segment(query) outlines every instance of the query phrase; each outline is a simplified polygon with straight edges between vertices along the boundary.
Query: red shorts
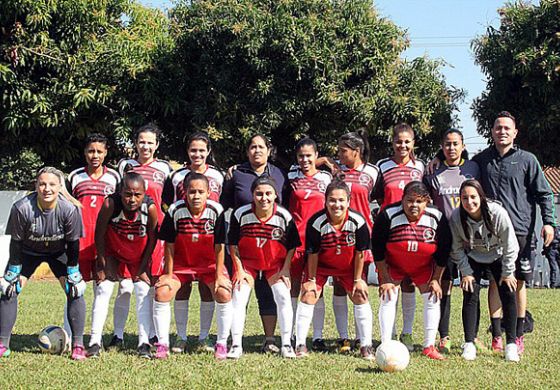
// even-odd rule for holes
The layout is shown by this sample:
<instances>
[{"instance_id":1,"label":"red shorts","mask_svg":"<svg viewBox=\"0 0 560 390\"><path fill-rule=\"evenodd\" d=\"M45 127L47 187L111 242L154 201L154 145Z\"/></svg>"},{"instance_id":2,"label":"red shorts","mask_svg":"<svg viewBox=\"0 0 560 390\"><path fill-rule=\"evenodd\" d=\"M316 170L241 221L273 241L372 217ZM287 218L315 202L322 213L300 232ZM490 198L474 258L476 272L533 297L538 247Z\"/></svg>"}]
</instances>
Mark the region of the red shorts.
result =
<instances>
[{"instance_id":1,"label":"red shorts","mask_svg":"<svg viewBox=\"0 0 560 390\"><path fill-rule=\"evenodd\" d=\"M333 282L338 284L344 288L347 293L351 293L354 285L354 278L353 274L348 274L336 276L329 275L317 273L316 278L316 285L322 289L327 281L329 276L333 276ZM302 280L302 284L308 280L306 273L303 274Z\"/></svg>"},{"instance_id":2,"label":"red shorts","mask_svg":"<svg viewBox=\"0 0 560 390\"><path fill-rule=\"evenodd\" d=\"M127 263L119 262L118 271L118 277L121 278L126 279L130 279L135 277L139 274L138 273L141 263Z\"/></svg>"},{"instance_id":3,"label":"red shorts","mask_svg":"<svg viewBox=\"0 0 560 390\"><path fill-rule=\"evenodd\" d=\"M305 250L301 249L297 249L295 252L291 262L290 269L290 274L291 278L295 279L299 279L301 278L306 266L306 257Z\"/></svg>"},{"instance_id":4,"label":"red shorts","mask_svg":"<svg viewBox=\"0 0 560 390\"><path fill-rule=\"evenodd\" d=\"M161 240L157 240L152 256L152 260L150 268L150 273L152 277L156 277L162 275L164 272L164 241Z\"/></svg>"},{"instance_id":5,"label":"red shorts","mask_svg":"<svg viewBox=\"0 0 560 390\"><path fill-rule=\"evenodd\" d=\"M83 280L87 282L93 280L96 273L96 259L81 259L80 257L79 262L79 269L82 276Z\"/></svg>"},{"instance_id":6,"label":"red shorts","mask_svg":"<svg viewBox=\"0 0 560 390\"><path fill-rule=\"evenodd\" d=\"M181 284L190 283L194 281L198 281L203 283L208 286L216 281L216 275L215 270L211 272L201 273L174 273L172 278L178 280ZM223 275L229 279L230 277L226 269L224 269Z\"/></svg>"},{"instance_id":7,"label":"red shorts","mask_svg":"<svg viewBox=\"0 0 560 390\"><path fill-rule=\"evenodd\" d=\"M262 272L264 276L267 280L271 277L277 273L283 268L280 264L277 268L274 268L266 270L260 270L253 268L245 266L244 268L246 272L250 274L253 278L254 279L256 279L259 272Z\"/></svg>"},{"instance_id":8,"label":"red shorts","mask_svg":"<svg viewBox=\"0 0 560 390\"><path fill-rule=\"evenodd\" d=\"M433 263L429 263L415 268L413 272L410 270L404 270L397 266L392 264L388 264L389 272L390 276L394 281L399 282L406 278L410 278L415 285L418 286L428 283L433 275L434 267Z\"/></svg>"}]
</instances>

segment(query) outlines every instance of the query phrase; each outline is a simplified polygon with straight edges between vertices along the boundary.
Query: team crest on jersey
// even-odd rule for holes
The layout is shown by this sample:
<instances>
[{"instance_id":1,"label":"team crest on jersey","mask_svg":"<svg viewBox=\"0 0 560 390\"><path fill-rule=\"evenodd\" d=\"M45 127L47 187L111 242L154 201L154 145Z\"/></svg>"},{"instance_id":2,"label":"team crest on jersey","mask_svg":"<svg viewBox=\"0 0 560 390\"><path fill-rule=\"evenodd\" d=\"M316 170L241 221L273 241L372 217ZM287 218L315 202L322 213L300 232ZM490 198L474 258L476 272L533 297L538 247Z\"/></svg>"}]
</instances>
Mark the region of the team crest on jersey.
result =
<instances>
[{"instance_id":1,"label":"team crest on jersey","mask_svg":"<svg viewBox=\"0 0 560 390\"><path fill-rule=\"evenodd\" d=\"M162 182L163 184L165 179L165 175L163 172L159 171L155 171L153 174L153 178L154 182L162 184Z\"/></svg>"},{"instance_id":2,"label":"team crest on jersey","mask_svg":"<svg viewBox=\"0 0 560 390\"><path fill-rule=\"evenodd\" d=\"M359 183L363 186L368 186L372 180L370 176L366 174L361 174L359 177Z\"/></svg>"},{"instance_id":3,"label":"team crest on jersey","mask_svg":"<svg viewBox=\"0 0 560 390\"><path fill-rule=\"evenodd\" d=\"M146 236L146 227L142 225L139 228L139 236L142 237Z\"/></svg>"},{"instance_id":4,"label":"team crest on jersey","mask_svg":"<svg viewBox=\"0 0 560 390\"><path fill-rule=\"evenodd\" d=\"M324 182L318 182L317 186L318 190L322 193L325 193L326 189L326 186Z\"/></svg>"},{"instance_id":5,"label":"team crest on jersey","mask_svg":"<svg viewBox=\"0 0 560 390\"><path fill-rule=\"evenodd\" d=\"M220 191L220 189L219 185L216 181L212 180L209 180L209 187L211 192L215 192L216 193Z\"/></svg>"},{"instance_id":6,"label":"team crest on jersey","mask_svg":"<svg viewBox=\"0 0 560 390\"><path fill-rule=\"evenodd\" d=\"M114 193L115 191L115 187L110 185L108 185L104 187L103 191L105 196L108 196Z\"/></svg>"},{"instance_id":7,"label":"team crest on jersey","mask_svg":"<svg viewBox=\"0 0 560 390\"><path fill-rule=\"evenodd\" d=\"M356 242L356 238L354 233L349 233L346 238L346 243L347 241L348 246L354 246Z\"/></svg>"},{"instance_id":8,"label":"team crest on jersey","mask_svg":"<svg viewBox=\"0 0 560 390\"><path fill-rule=\"evenodd\" d=\"M412 180L415 181L420 181L421 179L421 172L420 172L417 170L412 170L410 174Z\"/></svg>"},{"instance_id":9,"label":"team crest on jersey","mask_svg":"<svg viewBox=\"0 0 560 390\"><path fill-rule=\"evenodd\" d=\"M271 235L273 240L280 240L283 236L283 230L279 228L274 228L272 231Z\"/></svg>"},{"instance_id":10,"label":"team crest on jersey","mask_svg":"<svg viewBox=\"0 0 560 390\"><path fill-rule=\"evenodd\" d=\"M423 233L423 237L426 243L427 242L433 242L435 239L435 234L436 236L434 229L430 228L427 228Z\"/></svg>"},{"instance_id":11,"label":"team crest on jersey","mask_svg":"<svg viewBox=\"0 0 560 390\"><path fill-rule=\"evenodd\" d=\"M212 234L214 231L214 221L210 220L207 220L204 227L205 231L209 234Z\"/></svg>"}]
</instances>

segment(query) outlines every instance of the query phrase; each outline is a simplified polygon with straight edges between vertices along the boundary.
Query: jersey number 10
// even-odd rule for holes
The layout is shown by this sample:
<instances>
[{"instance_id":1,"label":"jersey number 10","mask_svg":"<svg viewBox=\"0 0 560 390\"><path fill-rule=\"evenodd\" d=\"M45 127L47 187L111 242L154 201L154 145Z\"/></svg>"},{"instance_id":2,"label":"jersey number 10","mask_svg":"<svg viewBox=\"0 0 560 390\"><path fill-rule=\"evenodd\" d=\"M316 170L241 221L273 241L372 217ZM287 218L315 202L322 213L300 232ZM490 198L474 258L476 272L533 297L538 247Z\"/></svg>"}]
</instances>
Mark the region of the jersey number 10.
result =
<instances>
[{"instance_id":1,"label":"jersey number 10","mask_svg":"<svg viewBox=\"0 0 560 390\"><path fill-rule=\"evenodd\" d=\"M418 242L416 241L408 241L408 251L411 252L417 252L418 250Z\"/></svg>"}]
</instances>

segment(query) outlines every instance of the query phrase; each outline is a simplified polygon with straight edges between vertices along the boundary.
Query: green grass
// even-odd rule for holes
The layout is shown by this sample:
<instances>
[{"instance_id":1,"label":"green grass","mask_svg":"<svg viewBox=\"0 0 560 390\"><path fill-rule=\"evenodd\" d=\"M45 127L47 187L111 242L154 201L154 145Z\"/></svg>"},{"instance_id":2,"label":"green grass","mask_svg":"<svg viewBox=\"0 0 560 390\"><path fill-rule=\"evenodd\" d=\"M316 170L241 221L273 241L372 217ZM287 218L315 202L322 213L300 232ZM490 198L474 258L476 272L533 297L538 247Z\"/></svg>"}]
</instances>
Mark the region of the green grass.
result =
<instances>
[{"instance_id":1,"label":"green grass","mask_svg":"<svg viewBox=\"0 0 560 390\"><path fill-rule=\"evenodd\" d=\"M53 282L36 281L29 284L20 296L19 316L14 332L11 357L0 360L0 384L1 388L173 388L356 388L496 388L556 388L560 382L560 366L558 354L560 350L560 290L529 290L529 304L536 321L534 333L526 335L526 352L520 364L506 363L501 355L481 354L475 362L464 362L460 356L460 342L462 335L460 316L461 296L459 290L454 291L452 305L452 335L455 341L452 353L446 361L438 362L423 358L418 351L412 354L410 366L403 373L389 374L380 372L375 366L355 356L341 356L334 354L313 354L307 359L287 361L275 356L265 356L255 352L260 348L262 331L253 297L249 306L244 345L247 352L239 361L216 362L212 355L200 354L174 355L166 361L146 361L135 356L135 317L133 309L126 327L128 351L105 353L100 359L74 363L68 356L53 356L40 353L35 343L37 332L46 325L61 323L64 297L59 285ZM198 334L198 294L194 288L190 308L189 335ZM325 337L334 341L336 334L330 301L332 290L327 288L327 312ZM422 341L422 326L421 301L418 296L418 307L414 331L417 343ZM377 316L377 299L372 299L374 314L374 338L380 337ZM488 327L487 312L484 308L481 329ZM91 309L91 288L87 289L88 310ZM113 327L111 313L107 322L106 333ZM479 334L488 343L489 337L484 331ZM90 317L89 312L85 330L89 331ZM486 300L486 291L482 291L482 302ZM376 296L376 290L371 288L371 297Z\"/></svg>"}]
</instances>

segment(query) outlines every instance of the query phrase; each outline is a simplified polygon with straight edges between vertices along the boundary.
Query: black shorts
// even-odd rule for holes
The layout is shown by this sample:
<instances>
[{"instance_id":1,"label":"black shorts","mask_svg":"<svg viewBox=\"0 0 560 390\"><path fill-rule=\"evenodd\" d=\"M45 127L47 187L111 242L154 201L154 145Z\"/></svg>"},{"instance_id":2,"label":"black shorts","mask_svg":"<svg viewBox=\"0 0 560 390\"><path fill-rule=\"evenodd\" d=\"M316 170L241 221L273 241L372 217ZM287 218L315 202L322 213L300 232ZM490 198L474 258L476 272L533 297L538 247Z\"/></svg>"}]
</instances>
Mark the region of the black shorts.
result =
<instances>
[{"instance_id":1,"label":"black shorts","mask_svg":"<svg viewBox=\"0 0 560 390\"><path fill-rule=\"evenodd\" d=\"M259 313L262 316L269 315L273 316L277 315L277 309L272 290L268 282L264 276L264 273L259 273L255 279L255 283L254 285L255 291L255 295L258 301Z\"/></svg>"},{"instance_id":2,"label":"black shorts","mask_svg":"<svg viewBox=\"0 0 560 390\"><path fill-rule=\"evenodd\" d=\"M452 281L457 278L459 277L459 275L458 268L456 264L450 260L449 259L447 266L446 266L442 275L442 281Z\"/></svg>"},{"instance_id":3,"label":"black shorts","mask_svg":"<svg viewBox=\"0 0 560 390\"><path fill-rule=\"evenodd\" d=\"M531 282L533 278L533 268L531 258L531 249L532 233L526 235L516 235L520 250L515 266L516 267L515 274L516 279L527 282Z\"/></svg>"},{"instance_id":4,"label":"black shorts","mask_svg":"<svg viewBox=\"0 0 560 390\"><path fill-rule=\"evenodd\" d=\"M67 260L66 253L62 252L63 253L45 255L43 256L35 256L23 253L22 254L22 261L21 259L22 268L21 275L29 279L42 262L46 262L49 266L54 275L58 278L65 276L67 276L67 268L66 264Z\"/></svg>"}]
</instances>

